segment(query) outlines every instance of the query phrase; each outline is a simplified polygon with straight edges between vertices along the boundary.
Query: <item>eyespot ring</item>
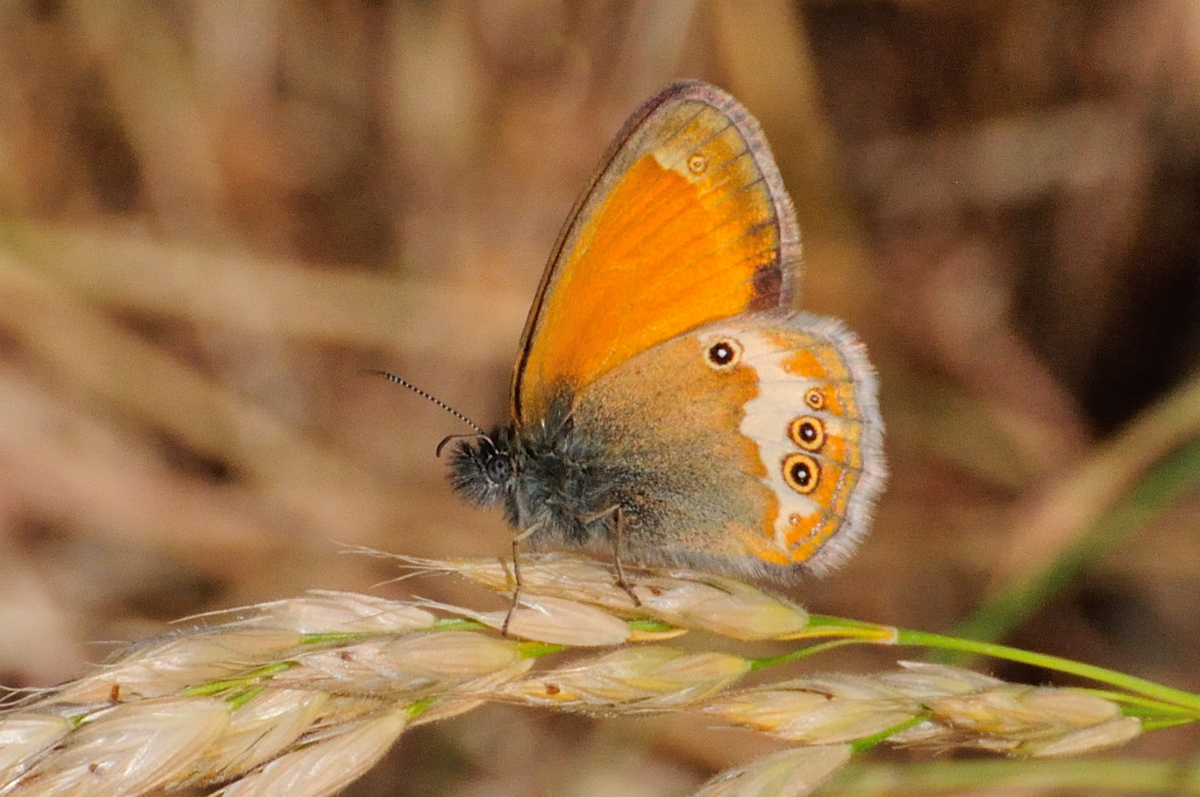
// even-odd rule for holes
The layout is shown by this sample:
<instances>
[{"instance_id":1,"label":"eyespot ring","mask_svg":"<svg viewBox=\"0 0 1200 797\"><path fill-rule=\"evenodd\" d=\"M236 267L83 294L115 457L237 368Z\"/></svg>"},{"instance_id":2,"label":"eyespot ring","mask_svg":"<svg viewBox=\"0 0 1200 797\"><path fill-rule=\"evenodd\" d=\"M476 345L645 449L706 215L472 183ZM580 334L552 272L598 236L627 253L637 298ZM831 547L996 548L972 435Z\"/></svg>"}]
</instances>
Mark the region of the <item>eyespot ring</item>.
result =
<instances>
[{"instance_id":1,"label":"eyespot ring","mask_svg":"<svg viewBox=\"0 0 1200 797\"><path fill-rule=\"evenodd\" d=\"M785 458L782 465L782 476L789 487L799 494L806 495L812 493L816 488L820 479L820 468L816 460L807 454L793 453Z\"/></svg>"},{"instance_id":2,"label":"eyespot ring","mask_svg":"<svg viewBox=\"0 0 1200 797\"><path fill-rule=\"evenodd\" d=\"M797 446L807 451L817 451L821 449L826 437L824 425L820 419L810 415L805 415L794 418L789 427L789 437Z\"/></svg>"},{"instance_id":3,"label":"eyespot ring","mask_svg":"<svg viewBox=\"0 0 1200 797\"><path fill-rule=\"evenodd\" d=\"M824 393L818 388L814 387L809 389L806 393L804 399L805 404L812 410L820 410L824 408L826 402Z\"/></svg>"},{"instance_id":4,"label":"eyespot ring","mask_svg":"<svg viewBox=\"0 0 1200 797\"><path fill-rule=\"evenodd\" d=\"M744 349L739 342L732 338L720 338L708 344L705 353L705 359L709 366L715 370L726 370L736 365L740 360Z\"/></svg>"},{"instance_id":5,"label":"eyespot ring","mask_svg":"<svg viewBox=\"0 0 1200 797\"><path fill-rule=\"evenodd\" d=\"M687 167L690 172L695 175L700 175L706 170L707 164L707 160L702 154L692 154L687 161Z\"/></svg>"}]
</instances>

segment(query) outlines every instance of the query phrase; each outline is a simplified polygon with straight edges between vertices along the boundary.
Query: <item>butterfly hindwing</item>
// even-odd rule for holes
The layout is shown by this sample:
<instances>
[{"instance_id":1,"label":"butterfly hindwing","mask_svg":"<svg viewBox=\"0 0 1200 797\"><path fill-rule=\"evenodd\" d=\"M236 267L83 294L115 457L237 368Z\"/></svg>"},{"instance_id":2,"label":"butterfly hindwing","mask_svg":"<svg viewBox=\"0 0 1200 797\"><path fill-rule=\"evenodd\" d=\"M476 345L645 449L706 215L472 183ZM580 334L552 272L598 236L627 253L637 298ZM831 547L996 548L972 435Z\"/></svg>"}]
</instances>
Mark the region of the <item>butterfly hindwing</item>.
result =
<instances>
[{"instance_id":1,"label":"butterfly hindwing","mask_svg":"<svg viewBox=\"0 0 1200 797\"><path fill-rule=\"evenodd\" d=\"M639 353L599 378L580 393L574 408L575 432L600 443L599 471L609 473L616 500L628 510L625 518L628 547L644 560L787 577L800 570L822 573L842 562L865 531L885 474L874 376L858 341L836 320L807 314L779 312L741 315L706 325Z\"/></svg>"}]
</instances>

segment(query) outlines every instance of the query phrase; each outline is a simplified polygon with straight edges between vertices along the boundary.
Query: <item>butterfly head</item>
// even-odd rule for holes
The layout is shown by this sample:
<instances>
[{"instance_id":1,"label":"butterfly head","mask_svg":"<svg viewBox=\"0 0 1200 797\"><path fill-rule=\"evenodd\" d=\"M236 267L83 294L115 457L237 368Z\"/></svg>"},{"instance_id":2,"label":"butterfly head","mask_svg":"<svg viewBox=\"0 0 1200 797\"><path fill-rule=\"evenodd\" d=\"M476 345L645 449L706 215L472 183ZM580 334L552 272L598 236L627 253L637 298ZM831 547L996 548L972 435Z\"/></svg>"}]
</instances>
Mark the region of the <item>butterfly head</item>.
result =
<instances>
[{"instance_id":1,"label":"butterfly head","mask_svg":"<svg viewBox=\"0 0 1200 797\"><path fill-rule=\"evenodd\" d=\"M501 427L488 435L473 436L460 441L453 452L450 463L452 485L455 491L471 502L483 506L496 505L512 491L516 478L510 431Z\"/></svg>"}]
</instances>

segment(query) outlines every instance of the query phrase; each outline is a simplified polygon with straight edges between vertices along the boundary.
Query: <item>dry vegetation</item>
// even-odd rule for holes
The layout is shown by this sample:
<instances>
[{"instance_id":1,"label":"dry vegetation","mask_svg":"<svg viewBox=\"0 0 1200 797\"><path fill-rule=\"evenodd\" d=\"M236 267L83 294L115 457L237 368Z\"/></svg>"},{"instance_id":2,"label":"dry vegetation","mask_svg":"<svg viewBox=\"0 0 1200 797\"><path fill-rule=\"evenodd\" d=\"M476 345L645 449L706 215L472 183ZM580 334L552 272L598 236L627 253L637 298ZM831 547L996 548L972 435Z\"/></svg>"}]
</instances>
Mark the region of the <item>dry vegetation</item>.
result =
<instances>
[{"instance_id":1,"label":"dry vegetation","mask_svg":"<svg viewBox=\"0 0 1200 797\"><path fill-rule=\"evenodd\" d=\"M965 2L412 2L0 0L0 682L17 687L54 685L180 616L327 589L362 591L397 574L393 562L338 552L351 544L418 556L503 555L509 537L499 518L459 505L446 486L432 447L458 425L438 409L358 372L375 366L401 373L485 424L503 417L510 362L531 295L558 227L611 135L633 106L676 76L703 77L731 91L761 119L798 207L807 250L803 306L846 317L865 339L881 372L893 478L871 540L843 572L799 591L811 611L946 632L995 595L1017 596L1009 616L972 627L1024 647L1093 662L1196 691L1200 688L1200 507L1195 498L1200 389L1191 377L1200 354L1200 11L1196 0ZM350 788L348 795L546 793L672 795L771 748L765 740L680 717L598 722L501 706L413 730L387 760ZM1193 756L1197 732L1184 728L1147 735L1121 754L1168 760ZM378 591L457 601L459 587L449 579L425 579ZM872 671L894 666L894 650L839 653L838 671ZM1045 672L993 666L1007 680L1041 683ZM925 755L880 751L873 761L927 760Z\"/></svg>"}]
</instances>

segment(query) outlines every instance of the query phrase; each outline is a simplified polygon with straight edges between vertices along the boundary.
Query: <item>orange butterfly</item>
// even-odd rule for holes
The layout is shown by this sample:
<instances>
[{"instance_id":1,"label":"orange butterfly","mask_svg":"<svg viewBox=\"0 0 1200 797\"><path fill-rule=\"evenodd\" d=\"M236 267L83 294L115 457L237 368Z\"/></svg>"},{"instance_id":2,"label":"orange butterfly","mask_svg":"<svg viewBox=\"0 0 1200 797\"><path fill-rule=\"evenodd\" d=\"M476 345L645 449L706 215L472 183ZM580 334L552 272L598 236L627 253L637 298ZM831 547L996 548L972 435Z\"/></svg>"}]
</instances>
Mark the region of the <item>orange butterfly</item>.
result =
<instances>
[{"instance_id":1,"label":"orange butterfly","mask_svg":"<svg viewBox=\"0 0 1200 797\"><path fill-rule=\"evenodd\" d=\"M865 530L886 476L876 382L862 345L839 321L789 309L800 274L799 232L791 203L758 124L736 100L711 85L689 80L673 84L643 105L624 126L561 232L527 321L513 378L510 422L490 433L459 442L452 458L452 483L457 492L481 506L503 503L509 521L532 546L576 546L605 549L646 562L779 577L806 571L823 573L846 559Z\"/></svg>"}]
</instances>

